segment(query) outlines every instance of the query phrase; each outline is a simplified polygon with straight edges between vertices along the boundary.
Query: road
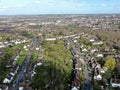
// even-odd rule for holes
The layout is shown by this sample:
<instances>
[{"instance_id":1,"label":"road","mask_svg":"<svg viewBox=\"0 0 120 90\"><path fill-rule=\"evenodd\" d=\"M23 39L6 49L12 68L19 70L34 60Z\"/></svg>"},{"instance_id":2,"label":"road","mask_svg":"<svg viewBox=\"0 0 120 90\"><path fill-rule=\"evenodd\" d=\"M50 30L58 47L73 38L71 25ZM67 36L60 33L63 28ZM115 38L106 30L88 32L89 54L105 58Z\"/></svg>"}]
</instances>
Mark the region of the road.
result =
<instances>
[{"instance_id":1,"label":"road","mask_svg":"<svg viewBox=\"0 0 120 90\"><path fill-rule=\"evenodd\" d=\"M33 44L28 55L25 60L21 68L20 67L20 71L17 76L14 82L13 83L12 90L19 90L19 89L18 85L20 81L21 81L24 76L29 65L32 54L33 49L35 48L37 40L35 35L34 37L33 42Z\"/></svg>"},{"instance_id":2,"label":"road","mask_svg":"<svg viewBox=\"0 0 120 90\"><path fill-rule=\"evenodd\" d=\"M85 63L85 77L84 90L93 90L92 84L92 80L91 71L88 71L88 67L86 61Z\"/></svg>"},{"instance_id":3,"label":"road","mask_svg":"<svg viewBox=\"0 0 120 90\"><path fill-rule=\"evenodd\" d=\"M59 39L72 38L70 37L80 38L80 35L83 35L83 33L76 33L78 34L74 34L65 36L61 36L50 38L45 38L45 40L49 41L53 41Z\"/></svg>"}]
</instances>

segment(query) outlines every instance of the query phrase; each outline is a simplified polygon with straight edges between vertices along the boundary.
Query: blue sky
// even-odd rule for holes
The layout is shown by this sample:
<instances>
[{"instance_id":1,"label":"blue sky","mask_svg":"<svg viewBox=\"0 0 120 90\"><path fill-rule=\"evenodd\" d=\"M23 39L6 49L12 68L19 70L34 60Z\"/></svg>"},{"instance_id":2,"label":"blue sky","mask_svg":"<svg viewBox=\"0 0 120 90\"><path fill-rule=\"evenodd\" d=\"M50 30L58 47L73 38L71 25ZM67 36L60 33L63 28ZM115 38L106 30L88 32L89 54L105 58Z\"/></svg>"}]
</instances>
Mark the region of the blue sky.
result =
<instances>
[{"instance_id":1,"label":"blue sky","mask_svg":"<svg viewBox=\"0 0 120 90\"><path fill-rule=\"evenodd\" d=\"M105 13L120 13L120 0L0 0L0 15L9 15L26 14L84 14Z\"/></svg>"}]
</instances>

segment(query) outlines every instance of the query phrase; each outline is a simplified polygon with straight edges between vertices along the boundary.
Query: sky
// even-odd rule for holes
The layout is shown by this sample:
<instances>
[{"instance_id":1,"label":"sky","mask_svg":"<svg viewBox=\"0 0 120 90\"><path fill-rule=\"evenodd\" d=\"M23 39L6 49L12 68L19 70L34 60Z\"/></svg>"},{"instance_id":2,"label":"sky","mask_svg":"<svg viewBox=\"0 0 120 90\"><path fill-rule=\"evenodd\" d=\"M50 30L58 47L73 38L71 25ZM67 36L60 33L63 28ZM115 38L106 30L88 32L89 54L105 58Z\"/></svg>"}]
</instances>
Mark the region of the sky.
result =
<instances>
[{"instance_id":1,"label":"sky","mask_svg":"<svg viewBox=\"0 0 120 90\"><path fill-rule=\"evenodd\" d=\"M47 14L96 14L113 13L120 13L120 0L0 0L0 15L27 15L32 14L30 15Z\"/></svg>"}]
</instances>

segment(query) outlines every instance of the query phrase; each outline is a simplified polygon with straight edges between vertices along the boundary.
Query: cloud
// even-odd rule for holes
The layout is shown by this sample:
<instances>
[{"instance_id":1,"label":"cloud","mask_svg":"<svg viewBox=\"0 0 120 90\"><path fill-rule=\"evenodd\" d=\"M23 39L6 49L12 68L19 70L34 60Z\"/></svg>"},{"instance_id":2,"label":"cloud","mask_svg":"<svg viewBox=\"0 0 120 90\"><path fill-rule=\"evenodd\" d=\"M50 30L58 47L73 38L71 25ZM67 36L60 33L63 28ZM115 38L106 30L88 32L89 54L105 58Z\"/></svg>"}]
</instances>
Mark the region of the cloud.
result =
<instances>
[{"instance_id":1,"label":"cloud","mask_svg":"<svg viewBox=\"0 0 120 90\"><path fill-rule=\"evenodd\" d=\"M34 1L33 3L38 4L41 2L37 0L38 1Z\"/></svg>"},{"instance_id":2,"label":"cloud","mask_svg":"<svg viewBox=\"0 0 120 90\"><path fill-rule=\"evenodd\" d=\"M103 3L103 4L100 5L104 7L108 6L108 5Z\"/></svg>"},{"instance_id":3,"label":"cloud","mask_svg":"<svg viewBox=\"0 0 120 90\"><path fill-rule=\"evenodd\" d=\"M6 9L10 7L4 6L0 6L0 9Z\"/></svg>"},{"instance_id":4,"label":"cloud","mask_svg":"<svg viewBox=\"0 0 120 90\"><path fill-rule=\"evenodd\" d=\"M15 5L15 7L25 7L27 5L23 4L19 4Z\"/></svg>"}]
</instances>

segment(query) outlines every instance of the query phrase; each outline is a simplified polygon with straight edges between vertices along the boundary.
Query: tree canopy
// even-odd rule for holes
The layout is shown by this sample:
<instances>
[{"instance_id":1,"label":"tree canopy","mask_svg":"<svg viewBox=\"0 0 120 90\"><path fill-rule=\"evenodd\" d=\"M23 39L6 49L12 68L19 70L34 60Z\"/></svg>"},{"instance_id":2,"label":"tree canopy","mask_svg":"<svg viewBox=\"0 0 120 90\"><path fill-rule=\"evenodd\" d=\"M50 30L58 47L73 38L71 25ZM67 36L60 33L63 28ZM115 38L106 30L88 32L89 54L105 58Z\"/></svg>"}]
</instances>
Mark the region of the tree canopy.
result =
<instances>
[{"instance_id":1,"label":"tree canopy","mask_svg":"<svg viewBox=\"0 0 120 90\"><path fill-rule=\"evenodd\" d=\"M107 57L105 60L105 65L104 66L111 70L113 70L115 67L116 63L115 58L111 57Z\"/></svg>"}]
</instances>

